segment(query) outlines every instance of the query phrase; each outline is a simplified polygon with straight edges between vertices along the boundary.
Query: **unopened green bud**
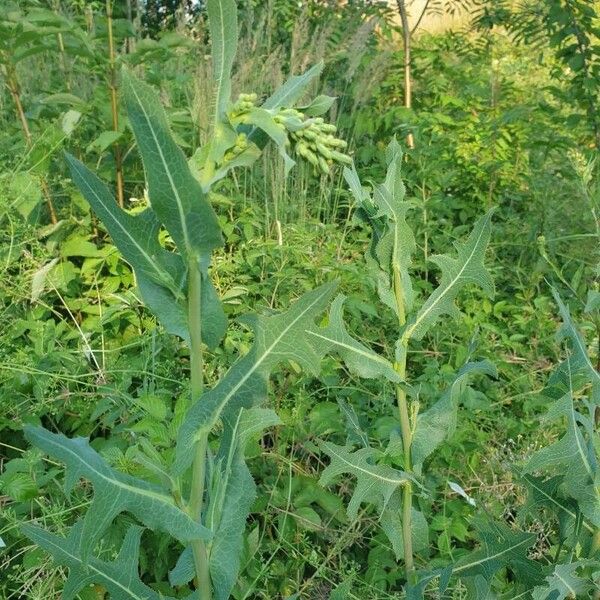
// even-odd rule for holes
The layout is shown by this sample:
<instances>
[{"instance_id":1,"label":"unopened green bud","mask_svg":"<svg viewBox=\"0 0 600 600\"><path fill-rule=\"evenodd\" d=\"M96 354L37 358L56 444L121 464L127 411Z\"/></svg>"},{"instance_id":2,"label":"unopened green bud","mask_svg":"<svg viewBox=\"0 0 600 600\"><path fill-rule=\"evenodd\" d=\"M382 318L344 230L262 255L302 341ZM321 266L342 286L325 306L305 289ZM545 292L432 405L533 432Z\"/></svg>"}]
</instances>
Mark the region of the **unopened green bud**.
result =
<instances>
[{"instance_id":1,"label":"unopened green bud","mask_svg":"<svg viewBox=\"0 0 600 600\"><path fill-rule=\"evenodd\" d=\"M321 156L318 159L319 166L321 170L324 174L329 174L330 171L329 166L326 160Z\"/></svg>"}]
</instances>

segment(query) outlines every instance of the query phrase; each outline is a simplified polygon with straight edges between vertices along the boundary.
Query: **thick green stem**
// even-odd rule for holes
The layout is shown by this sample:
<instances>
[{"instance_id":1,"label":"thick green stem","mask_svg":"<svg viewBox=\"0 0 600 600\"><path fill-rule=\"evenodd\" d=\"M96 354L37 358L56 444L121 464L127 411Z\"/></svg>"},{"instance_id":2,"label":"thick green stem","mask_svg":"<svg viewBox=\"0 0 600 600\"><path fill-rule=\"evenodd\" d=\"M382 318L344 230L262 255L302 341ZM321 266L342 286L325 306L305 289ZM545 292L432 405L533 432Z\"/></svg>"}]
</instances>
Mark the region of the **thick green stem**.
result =
<instances>
[{"instance_id":1,"label":"thick green stem","mask_svg":"<svg viewBox=\"0 0 600 600\"><path fill-rule=\"evenodd\" d=\"M192 257L189 262L188 269L188 320L190 336L190 349L191 389L192 401L197 401L203 393L203 357L202 342L201 309L202 276L198 257ZM206 466L207 436L203 435L201 439L197 442L192 470L192 481L188 508L191 517L200 522L202 517L202 505L203 501ZM212 593L207 552L204 540L196 540L192 544L196 574L196 586L199 592L199 600L212 600Z\"/></svg>"},{"instance_id":2,"label":"thick green stem","mask_svg":"<svg viewBox=\"0 0 600 600\"><path fill-rule=\"evenodd\" d=\"M402 523L404 558L407 580L412 582L414 574L414 563L412 541L412 484L407 482L403 490ZM396 385L396 396L399 413L403 447L404 470L408 473L412 472L411 450L412 440L412 429L405 389L402 385ZM393 266L393 286L397 309L399 325L402 329L406 322L406 311L400 269L396 262ZM403 336L400 340L399 355L394 367L402 380L406 382L406 362L409 338Z\"/></svg>"}]
</instances>

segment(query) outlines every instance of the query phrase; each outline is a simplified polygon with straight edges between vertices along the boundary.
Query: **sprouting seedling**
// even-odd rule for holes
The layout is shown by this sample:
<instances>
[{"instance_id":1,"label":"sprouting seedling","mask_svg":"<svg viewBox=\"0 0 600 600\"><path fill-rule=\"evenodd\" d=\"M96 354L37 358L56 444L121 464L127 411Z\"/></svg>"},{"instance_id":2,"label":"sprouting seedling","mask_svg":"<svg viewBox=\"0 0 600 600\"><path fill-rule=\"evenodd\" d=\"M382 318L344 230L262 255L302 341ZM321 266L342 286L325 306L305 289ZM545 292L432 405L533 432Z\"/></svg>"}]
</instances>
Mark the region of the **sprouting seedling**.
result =
<instances>
[{"instance_id":1,"label":"sprouting seedling","mask_svg":"<svg viewBox=\"0 0 600 600\"><path fill-rule=\"evenodd\" d=\"M121 209L107 186L76 158L66 155L72 178L102 222L127 262L133 267L142 298L168 332L180 337L190 346L191 406L177 431L174 461L169 466L148 442L140 442L139 458L151 476L148 480L123 474L109 465L90 445L86 438L71 439L39 427L26 426L25 435L30 442L66 465L65 488L68 493L82 477L91 483L95 492L90 508L63 538L27 523L21 531L70 570L62 597L67 600L92 583L102 585L114 599L158 600L165 597L144 584L138 577L138 556L142 529L136 524L126 533L119 556L112 562L96 557L96 548L117 516L126 511L147 528L167 534L182 545L182 552L169 577L172 586L196 587L187 597L202 600L228 600L238 575L244 528L255 494L255 485L244 459L247 441L280 421L274 411L257 406L265 400L269 375L277 365L291 360L315 374L329 345L315 343L316 319L326 310L336 284L326 284L301 296L287 311L269 316L249 316L244 319L254 332L254 343L211 390L203 390L204 347L215 348L226 333L227 321L209 272L211 253L222 245L221 230L205 191L233 167L249 164L247 157L236 162L236 156L248 153L255 157L264 146L263 133L283 146L285 141L273 135L270 129L281 109L291 108L322 66L290 79L253 114L270 115L267 121L255 117L240 125L231 119L230 78L237 37L235 0L208 0L216 89L215 135L204 149L200 184L170 132L167 119L156 92L124 70L122 87L129 120L145 170L149 207L136 216ZM178 251L169 252L158 242L161 228L166 229ZM221 435L209 446L209 438L217 422L221 424ZM231 149L245 139L248 145L241 153Z\"/></svg>"},{"instance_id":2,"label":"sprouting seedling","mask_svg":"<svg viewBox=\"0 0 600 600\"><path fill-rule=\"evenodd\" d=\"M442 398L425 412L419 413L419 401L409 383L407 360L411 341L420 340L441 318L458 315L455 300L462 289L469 284L476 284L489 294L493 291L493 284L483 262L491 228L491 211L479 219L465 242L456 243L456 256L444 255L431 258L442 269L439 285L421 305L417 306L410 275L410 269L415 246L414 236L406 218L410 205L405 199L405 189L401 177L402 153L396 140L392 140L386 151L387 173L384 182L374 186L371 192L364 189L355 169L345 169L345 178L356 200L360 215L372 229L372 241L366 256L367 265L376 284L380 301L395 313L398 325L395 355L391 360L377 354L353 339L344 326L342 311L343 297L339 297L332 305L328 328L317 333L342 357L350 370L359 376L386 381L394 385L401 433L392 438L386 451L365 447L357 450L322 441L321 448L330 458L330 463L322 475L321 482L326 485L337 475L350 474L356 477L356 487L348 508L349 517L355 518L360 504L365 501L376 505L381 525L391 543L397 558L404 561L409 592L417 583L414 555L427 547L427 523L415 500L416 493L421 491L420 478L425 460L455 430L459 400L470 376L476 373L495 374L495 368L487 361L467 363L459 372L454 382ZM401 470L379 462L387 456L397 459L402 466Z\"/></svg>"}]
</instances>

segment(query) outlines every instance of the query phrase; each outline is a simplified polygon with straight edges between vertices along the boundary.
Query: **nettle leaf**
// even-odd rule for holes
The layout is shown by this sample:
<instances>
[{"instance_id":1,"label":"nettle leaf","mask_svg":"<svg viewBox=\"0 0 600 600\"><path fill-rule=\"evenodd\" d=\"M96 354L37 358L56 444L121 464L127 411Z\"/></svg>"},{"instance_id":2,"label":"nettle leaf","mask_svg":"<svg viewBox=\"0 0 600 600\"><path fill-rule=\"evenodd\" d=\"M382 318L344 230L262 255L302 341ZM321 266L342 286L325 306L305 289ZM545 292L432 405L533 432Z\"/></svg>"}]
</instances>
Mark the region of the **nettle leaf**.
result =
<instances>
[{"instance_id":1,"label":"nettle leaf","mask_svg":"<svg viewBox=\"0 0 600 600\"><path fill-rule=\"evenodd\" d=\"M169 128L167 118L157 93L149 86L123 71L123 92L129 118L144 165L148 187L148 193L151 205L159 220L166 228L175 242L184 259L194 256L208 256L212 250L222 245L222 236L216 215L199 183L192 174L183 153L174 140Z\"/></svg>"},{"instance_id":2,"label":"nettle leaf","mask_svg":"<svg viewBox=\"0 0 600 600\"><path fill-rule=\"evenodd\" d=\"M471 376L478 374L485 374L493 377L497 376L496 367L488 361L481 361L466 364L461 368L449 388L436 403L426 411L417 416L417 426L412 440L411 453L414 470L418 475L421 471L423 463L427 457L431 455L442 442L453 434L456 428L458 407L461 398L467 388L467 384Z\"/></svg>"},{"instance_id":3,"label":"nettle leaf","mask_svg":"<svg viewBox=\"0 0 600 600\"><path fill-rule=\"evenodd\" d=\"M550 576L546 577L547 585L537 586L532 590L532 600L561 600L577 598L582 598L595 587L588 577L585 579L577 575L577 570L587 564L587 561L576 561L576 562L556 565L553 572Z\"/></svg>"},{"instance_id":4,"label":"nettle leaf","mask_svg":"<svg viewBox=\"0 0 600 600\"><path fill-rule=\"evenodd\" d=\"M254 344L248 353L238 360L214 388L207 392L189 410L179 430L173 472L180 475L193 461L193 448L200 435L210 432L220 418L229 420L242 408L249 408L265 399L267 387L267 381L271 370L276 364L291 360L312 373L318 373L321 359L328 349L317 343L310 332L318 330L314 320L326 309L337 283L324 285L301 296L286 312L268 316L249 315L242 320L252 327L255 335Z\"/></svg>"},{"instance_id":5,"label":"nettle leaf","mask_svg":"<svg viewBox=\"0 0 600 600\"><path fill-rule=\"evenodd\" d=\"M163 248L158 239L160 225L152 209L147 209L138 215L131 215L118 206L114 196L104 182L72 155L65 153L73 181L103 223L118 249L134 270L140 292L146 304L162 323L168 332L189 341L187 321L187 301L185 295L187 271L182 257ZM203 277L201 313L203 325L204 340L210 349L216 347L225 333L226 319L219 299L205 267Z\"/></svg>"},{"instance_id":6,"label":"nettle leaf","mask_svg":"<svg viewBox=\"0 0 600 600\"><path fill-rule=\"evenodd\" d=\"M130 526L117 557L112 563L92 557L84 561L81 556L81 549L85 542L84 523L80 521L72 527L67 538L56 536L42 529L29 524L21 524L21 531L36 544L48 552L56 562L69 568L69 576L65 583L62 594L63 600L74 600L78 593L92 585L101 585L110 595L111 600L170 600L170 598L156 592L143 583L139 578L138 567L140 540L143 529L137 526Z\"/></svg>"},{"instance_id":7,"label":"nettle leaf","mask_svg":"<svg viewBox=\"0 0 600 600\"><path fill-rule=\"evenodd\" d=\"M237 48L238 40L237 8L235 0L207 0L207 6L212 53L213 75L216 86L216 122L223 120L231 95L231 72Z\"/></svg>"},{"instance_id":8,"label":"nettle leaf","mask_svg":"<svg viewBox=\"0 0 600 600\"><path fill-rule=\"evenodd\" d=\"M243 547L242 540L247 518L256 496L256 486L244 459L245 448L249 439L260 434L267 428L279 424L280 420L273 410L257 408L245 409L241 408L234 419L224 419L224 435L215 461L216 466L210 500L205 516L205 523L215 533L208 545L210 570L216 600L228 600L232 589L237 579L240 566L240 558Z\"/></svg>"},{"instance_id":9,"label":"nettle leaf","mask_svg":"<svg viewBox=\"0 0 600 600\"><path fill-rule=\"evenodd\" d=\"M94 484L94 499L83 521L81 556L85 560L93 551L98 541L117 515L126 511L134 515L145 525L151 529L165 531L181 542L185 542L200 538L209 539L212 534L207 528L197 523L177 507L172 497L161 487L116 471L94 450L90 446L87 438L68 438L61 434L55 434L40 427L26 425L23 430L28 441L52 457L64 463L66 467L65 489L68 493L82 477Z\"/></svg>"},{"instance_id":10,"label":"nettle leaf","mask_svg":"<svg viewBox=\"0 0 600 600\"><path fill-rule=\"evenodd\" d=\"M329 485L337 476L350 474L357 478L356 486L347 508L348 515L352 519L357 519L358 510L362 502L370 502L378 508L380 515L382 514L397 489L413 479L411 475L387 465L376 464L376 459L381 457L382 453L374 448L362 448L354 451L350 448L339 446L330 442L321 441L318 446L331 459L329 464L322 473L319 483L323 486Z\"/></svg>"},{"instance_id":11,"label":"nettle leaf","mask_svg":"<svg viewBox=\"0 0 600 600\"><path fill-rule=\"evenodd\" d=\"M494 289L492 279L484 265L485 252L490 239L492 210L477 221L466 242L455 244L458 254L456 258L445 255L438 255L430 259L440 267L442 274L439 285L425 302L414 318L410 320L403 335L405 339L421 339L443 314L455 316L459 313L454 302L460 290L469 284L475 284L482 288L487 294L492 294Z\"/></svg>"},{"instance_id":12,"label":"nettle leaf","mask_svg":"<svg viewBox=\"0 0 600 600\"><path fill-rule=\"evenodd\" d=\"M469 597L478 598L486 596L481 595L488 592L493 576L504 568L508 568L514 575L517 582L527 590L542 581L542 572L540 564L528 558L528 550L536 543L536 534L523 532L514 530L502 523L490 522L478 519L475 523L481 547L457 562L453 568L453 574L467 580L471 587L478 590L478 594Z\"/></svg>"},{"instance_id":13,"label":"nettle leaf","mask_svg":"<svg viewBox=\"0 0 600 600\"><path fill-rule=\"evenodd\" d=\"M352 373L364 378L373 378L384 377L390 381L398 383L402 381L401 377L397 374L390 362L353 338L347 331L343 319L343 304L346 297L340 293L332 303L329 316L329 323L327 327L312 331L308 334L312 336L325 348L340 355L346 365Z\"/></svg>"}]
</instances>

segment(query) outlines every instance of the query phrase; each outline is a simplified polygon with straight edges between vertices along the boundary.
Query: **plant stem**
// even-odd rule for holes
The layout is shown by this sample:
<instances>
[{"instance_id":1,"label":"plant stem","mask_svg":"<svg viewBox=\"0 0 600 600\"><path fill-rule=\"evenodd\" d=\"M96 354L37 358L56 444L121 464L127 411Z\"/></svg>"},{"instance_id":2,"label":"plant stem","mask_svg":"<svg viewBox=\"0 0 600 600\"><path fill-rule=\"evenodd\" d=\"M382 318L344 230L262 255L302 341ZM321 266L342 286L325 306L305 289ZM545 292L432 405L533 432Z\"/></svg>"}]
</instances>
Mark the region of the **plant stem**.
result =
<instances>
[{"instance_id":1,"label":"plant stem","mask_svg":"<svg viewBox=\"0 0 600 600\"><path fill-rule=\"evenodd\" d=\"M191 394L193 403L201 397L203 390L203 362L201 312L202 277L200 269L199 258L195 256L190 258L188 268L188 320L190 336L190 364ZM203 434L201 438L197 443L192 470L192 480L188 510L193 519L201 523L204 491L207 444L207 435ZM199 592L199 600L211 600L212 594L207 551L203 540L195 540L192 544L196 574L196 586Z\"/></svg>"},{"instance_id":2,"label":"plant stem","mask_svg":"<svg viewBox=\"0 0 600 600\"><path fill-rule=\"evenodd\" d=\"M118 119L117 89L116 84L116 58L114 46L112 14L112 0L106 0L107 27L108 31L109 59L109 87L111 98L111 109L113 130L118 131L119 124ZM121 149L118 143L115 143L113 148L116 168L116 183L118 203L122 209L124 206L124 187Z\"/></svg>"},{"instance_id":3,"label":"plant stem","mask_svg":"<svg viewBox=\"0 0 600 600\"><path fill-rule=\"evenodd\" d=\"M402 529L405 567L407 581L412 582L414 574L414 563L412 541L412 484L408 482L404 485L403 492L402 521ZM402 385L396 385L396 396L399 413L403 447L404 470L408 473L412 472L411 452L412 438L412 430L406 393ZM399 324L401 328L406 324L406 313L400 268L395 261L393 267L393 288L396 302ZM396 371L403 381L406 381L406 362L409 338L402 336L400 340L400 355L394 365Z\"/></svg>"}]
</instances>

